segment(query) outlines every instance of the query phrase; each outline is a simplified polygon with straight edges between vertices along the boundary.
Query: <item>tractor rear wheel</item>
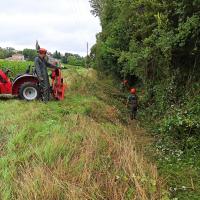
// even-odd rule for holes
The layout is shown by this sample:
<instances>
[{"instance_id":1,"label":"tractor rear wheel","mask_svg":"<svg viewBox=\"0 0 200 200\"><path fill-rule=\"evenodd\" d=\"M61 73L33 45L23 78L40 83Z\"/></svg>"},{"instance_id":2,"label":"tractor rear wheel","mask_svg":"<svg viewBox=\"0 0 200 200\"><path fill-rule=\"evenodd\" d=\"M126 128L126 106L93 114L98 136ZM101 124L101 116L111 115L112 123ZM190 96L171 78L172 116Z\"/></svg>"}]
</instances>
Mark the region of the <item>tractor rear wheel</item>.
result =
<instances>
[{"instance_id":1,"label":"tractor rear wheel","mask_svg":"<svg viewBox=\"0 0 200 200\"><path fill-rule=\"evenodd\" d=\"M40 91L38 86L36 84L32 83L28 82L30 83L25 83L22 85L21 86L19 92L19 96L20 98L28 101L32 101L38 99L39 99L40 95Z\"/></svg>"}]
</instances>

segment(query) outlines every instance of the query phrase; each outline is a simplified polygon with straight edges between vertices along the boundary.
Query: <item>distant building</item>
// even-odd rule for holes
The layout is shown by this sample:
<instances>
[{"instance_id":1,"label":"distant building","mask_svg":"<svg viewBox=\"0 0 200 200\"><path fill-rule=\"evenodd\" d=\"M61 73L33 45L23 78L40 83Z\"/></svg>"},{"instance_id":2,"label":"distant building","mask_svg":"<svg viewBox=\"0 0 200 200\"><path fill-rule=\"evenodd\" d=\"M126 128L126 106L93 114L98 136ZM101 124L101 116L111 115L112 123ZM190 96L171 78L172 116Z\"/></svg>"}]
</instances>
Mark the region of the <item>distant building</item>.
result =
<instances>
[{"instance_id":1,"label":"distant building","mask_svg":"<svg viewBox=\"0 0 200 200\"><path fill-rule=\"evenodd\" d=\"M12 57L6 59L6 60L15 61L25 61L24 55L20 54L15 54L13 55L12 56Z\"/></svg>"}]
</instances>

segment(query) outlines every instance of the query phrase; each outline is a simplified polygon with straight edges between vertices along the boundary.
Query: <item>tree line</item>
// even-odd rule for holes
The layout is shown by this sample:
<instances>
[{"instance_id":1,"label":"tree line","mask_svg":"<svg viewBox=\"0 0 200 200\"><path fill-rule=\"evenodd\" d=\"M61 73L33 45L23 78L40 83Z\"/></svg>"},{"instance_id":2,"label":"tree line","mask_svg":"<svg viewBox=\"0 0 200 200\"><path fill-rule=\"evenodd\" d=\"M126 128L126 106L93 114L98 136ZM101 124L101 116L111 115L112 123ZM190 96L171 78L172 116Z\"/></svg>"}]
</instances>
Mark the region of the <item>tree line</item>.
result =
<instances>
[{"instance_id":1,"label":"tree line","mask_svg":"<svg viewBox=\"0 0 200 200\"><path fill-rule=\"evenodd\" d=\"M65 53L64 55L60 53L60 52L56 50L52 55L52 57L61 61L62 63L71 65L80 66L85 66L85 58L80 56L81 55L69 53ZM27 48L22 51L18 51L11 47L6 47L8 48L0 48L0 59L5 59L11 57L12 57L12 55L17 53L22 54L23 54L26 60L29 61L34 61L34 60L38 53L37 52L35 49L29 49Z\"/></svg>"}]
</instances>

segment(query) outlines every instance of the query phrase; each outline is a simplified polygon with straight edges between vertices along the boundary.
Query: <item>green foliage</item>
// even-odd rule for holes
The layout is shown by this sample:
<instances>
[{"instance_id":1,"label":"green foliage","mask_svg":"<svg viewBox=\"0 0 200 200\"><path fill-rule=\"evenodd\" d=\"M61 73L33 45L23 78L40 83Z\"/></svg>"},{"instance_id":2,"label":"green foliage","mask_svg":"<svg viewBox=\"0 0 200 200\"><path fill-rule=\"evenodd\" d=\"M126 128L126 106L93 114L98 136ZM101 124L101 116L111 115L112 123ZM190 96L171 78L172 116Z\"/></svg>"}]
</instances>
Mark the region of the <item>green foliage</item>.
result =
<instances>
[{"instance_id":1,"label":"green foliage","mask_svg":"<svg viewBox=\"0 0 200 200\"><path fill-rule=\"evenodd\" d=\"M91 12L92 14L96 16L100 16L103 8L103 3L106 1L100 0L89 0L90 4L93 9Z\"/></svg>"},{"instance_id":2,"label":"green foliage","mask_svg":"<svg viewBox=\"0 0 200 200\"><path fill-rule=\"evenodd\" d=\"M158 165L163 173L169 178L168 183L173 188L178 188L178 192L171 191L172 195L172 199L199 199L200 193L198 187L196 194L188 183L191 177L194 177L195 182L199 182L197 177L199 176L196 167L190 174L185 172L199 164L200 134L200 126L199 122L200 114L199 110L200 94L200 53L200 0L181 0L169 1L165 0L161 1L157 0L148 1L144 0L110 0L106 1L102 0L91 0L91 5L95 16L99 16L102 27L102 32L97 35L97 42L93 47L91 51L90 58L91 65L99 69L108 73L114 73L119 77L134 75L144 82L144 94L140 95L139 110L139 117L142 122L161 138L164 146L168 146L169 143L175 144L167 148L172 150L166 157L170 160L169 164L165 158L165 154L160 153L163 161ZM183 151L184 162L179 162L179 156L171 156L174 149ZM187 186L186 191L183 187Z\"/></svg>"},{"instance_id":3,"label":"green foliage","mask_svg":"<svg viewBox=\"0 0 200 200\"><path fill-rule=\"evenodd\" d=\"M165 176L168 184L171 195L171 199L178 199L185 200L189 199L194 200L199 199L200 195L200 186L199 188L200 182L199 178L200 172L199 174L200 167L199 169L200 164L199 159L200 157L198 148L191 150L186 153L178 147L178 143L173 142L169 141L168 142L166 138L158 139L156 145L152 148L156 148L158 153L155 157L161 173L164 177ZM196 184L196 187L193 185Z\"/></svg>"},{"instance_id":4,"label":"green foliage","mask_svg":"<svg viewBox=\"0 0 200 200\"><path fill-rule=\"evenodd\" d=\"M54 51L53 58L60 60L61 60L62 63L75 66L85 66L85 59L87 59L78 55L79 54L65 53L63 56L60 52L56 51L55 53Z\"/></svg>"},{"instance_id":5,"label":"green foliage","mask_svg":"<svg viewBox=\"0 0 200 200\"><path fill-rule=\"evenodd\" d=\"M61 53L56 50L53 54L53 58L57 59L61 59L62 55L61 57Z\"/></svg>"},{"instance_id":6,"label":"green foliage","mask_svg":"<svg viewBox=\"0 0 200 200\"><path fill-rule=\"evenodd\" d=\"M200 131L200 126L199 117L198 117L200 113L196 113L195 107L193 107L191 108L195 110L188 110L176 109L174 111L175 113L165 117L162 122L162 127L159 131L162 133L169 133L173 134L174 137L178 138L182 137L184 138L187 136L198 135L198 134ZM198 108L199 110L199 106L198 104Z\"/></svg>"},{"instance_id":7,"label":"green foliage","mask_svg":"<svg viewBox=\"0 0 200 200\"><path fill-rule=\"evenodd\" d=\"M0 47L0 59L4 59L10 57L15 53L15 49L14 49L10 47L8 47L4 49Z\"/></svg>"},{"instance_id":8,"label":"green foliage","mask_svg":"<svg viewBox=\"0 0 200 200\"><path fill-rule=\"evenodd\" d=\"M191 109L195 110L198 105L191 100L195 95L199 95L199 91L194 95L194 90L195 84L200 84L199 72L200 74L200 58L199 54L200 50L200 6L199 1L189 1L185 0L169 2L170 1L160 1L156 0L152 1L137 0L131 1L127 0L101 1L92 0L91 4L94 14L100 17L102 28L102 32L97 35L97 42L91 51L90 60L93 66L109 73L114 73L121 77L132 75L139 77L143 81L146 92L144 97L141 102L141 106L144 110L144 117L148 116L149 119L158 121L161 127L160 132L171 133L182 138L187 137L188 132L197 135L199 131L198 126L198 120L200 113L191 114Z\"/></svg>"},{"instance_id":9,"label":"green foliage","mask_svg":"<svg viewBox=\"0 0 200 200\"><path fill-rule=\"evenodd\" d=\"M33 61L34 61L34 60L37 55L37 51L33 49L24 49L23 52L23 54L26 60Z\"/></svg>"},{"instance_id":10,"label":"green foliage","mask_svg":"<svg viewBox=\"0 0 200 200\"><path fill-rule=\"evenodd\" d=\"M119 75L128 74L134 74L140 77L147 85L151 82L159 81L174 74L177 69L182 73L188 75L177 80L180 84L188 79L190 75L194 77L194 70L198 71L197 68L200 62L198 54L200 50L200 42L199 37L200 31L199 26L200 22L199 13L199 6L198 1L193 1L192 4L185 0L172 2L166 1L150 1L136 0L132 1L124 0L120 1L116 0L112 1L96 0L91 0L91 4L94 14L100 17L102 28L102 32L97 37L97 44L92 48L91 57L91 62L101 69L113 72Z\"/></svg>"},{"instance_id":11,"label":"green foliage","mask_svg":"<svg viewBox=\"0 0 200 200\"><path fill-rule=\"evenodd\" d=\"M0 60L0 69L9 69L13 72L12 76L16 76L17 74L24 73L29 65L33 66L33 62L16 61L10 61L4 60Z\"/></svg>"},{"instance_id":12,"label":"green foliage","mask_svg":"<svg viewBox=\"0 0 200 200\"><path fill-rule=\"evenodd\" d=\"M68 62L67 63L67 64L77 66L85 66L85 59L84 58L80 56L75 54L76 55L71 55L67 57Z\"/></svg>"}]
</instances>

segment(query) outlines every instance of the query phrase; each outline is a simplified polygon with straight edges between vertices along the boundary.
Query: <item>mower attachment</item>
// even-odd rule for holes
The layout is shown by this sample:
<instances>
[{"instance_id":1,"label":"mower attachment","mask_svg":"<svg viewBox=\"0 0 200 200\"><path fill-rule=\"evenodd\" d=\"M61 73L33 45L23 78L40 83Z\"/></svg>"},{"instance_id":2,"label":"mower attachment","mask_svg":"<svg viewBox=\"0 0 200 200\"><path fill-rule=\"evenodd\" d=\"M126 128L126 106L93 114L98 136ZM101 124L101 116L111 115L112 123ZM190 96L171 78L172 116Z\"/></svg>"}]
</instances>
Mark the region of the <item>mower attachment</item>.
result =
<instances>
[{"instance_id":1,"label":"mower attachment","mask_svg":"<svg viewBox=\"0 0 200 200\"><path fill-rule=\"evenodd\" d=\"M63 100L64 98L65 91L67 88L67 84L66 86L63 82L63 79L61 71L61 69L56 69L52 71L52 91L54 98L56 98L58 100Z\"/></svg>"},{"instance_id":2,"label":"mower attachment","mask_svg":"<svg viewBox=\"0 0 200 200\"><path fill-rule=\"evenodd\" d=\"M10 80L7 75L8 72L4 72L3 70L0 70L0 94L11 94L12 92L12 84Z\"/></svg>"}]
</instances>

